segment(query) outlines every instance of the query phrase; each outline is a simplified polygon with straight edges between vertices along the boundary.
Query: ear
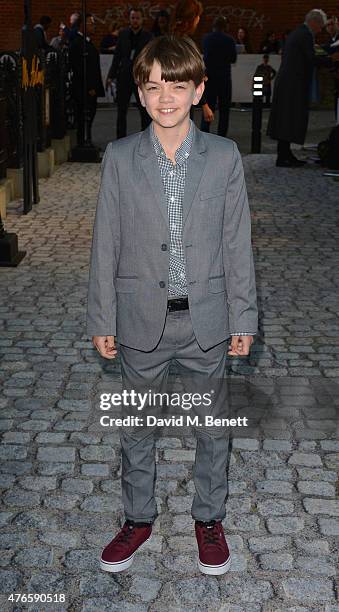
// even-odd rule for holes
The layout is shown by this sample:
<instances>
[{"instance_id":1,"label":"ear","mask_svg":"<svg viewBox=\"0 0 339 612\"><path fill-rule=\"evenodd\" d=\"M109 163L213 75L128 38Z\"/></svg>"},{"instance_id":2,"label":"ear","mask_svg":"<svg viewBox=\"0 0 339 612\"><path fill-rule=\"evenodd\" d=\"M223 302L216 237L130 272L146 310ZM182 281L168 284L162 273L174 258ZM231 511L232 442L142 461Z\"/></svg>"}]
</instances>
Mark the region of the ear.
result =
<instances>
[{"instance_id":1,"label":"ear","mask_svg":"<svg viewBox=\"0 0 339 612\"><path fill-rule=\"evenodd\" d=\"M193 105L197 105L199 102L203 94L205 88L205 84L204 79L195 89L195 94L192 103Z\"/></svg>"},{"instance_id":2,"label":"ear","mask_svg":"<svg viewBox=\"0 0 339 612\"><path fill-rule=\"evenodd\" d=\"M146 107L146 105L142 89L138 84L138 92L140 100L141 103L143 107Z\"/></svg>"}]
</instances>

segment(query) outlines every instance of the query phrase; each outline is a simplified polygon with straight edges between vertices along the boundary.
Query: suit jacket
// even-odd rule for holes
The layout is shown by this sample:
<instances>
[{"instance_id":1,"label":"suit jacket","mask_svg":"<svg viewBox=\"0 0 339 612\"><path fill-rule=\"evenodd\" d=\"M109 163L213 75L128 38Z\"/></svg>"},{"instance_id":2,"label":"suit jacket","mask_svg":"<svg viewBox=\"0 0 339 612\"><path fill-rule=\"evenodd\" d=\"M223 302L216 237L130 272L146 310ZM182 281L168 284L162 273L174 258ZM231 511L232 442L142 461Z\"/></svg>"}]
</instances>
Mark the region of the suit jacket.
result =
<instances>
[{"instance_id":1,"label":"suit jacket","mask_svg":"<svg viewBox=\"0 0 339 612\"><path fill-rule=\"evenodd\" d=\"M231 64L235 63L237 59L237 53L234 39L230 36L222 32L214 31L205 35L203 39L203 51L206 73L209 78L225 79L231 79Z\"/></svg>"},{"instance_id":2,"label":"suit jacket","mask_svg":"<svg viewBox=\"0 0 339 612\"><path fill-rule=\"evenodd\" d=\"M313 35L304 23L288 35L283 50L281 65L275 80L271 111L266 133L274 139L279 139L300 144L304 143L307 130L312 77L315 65L331 65L330 60L315 56Z\"/></svg>"},{"instance_id":3,"label":"suit jacket","mask_svg":"<svg viewBox=\"0 0 339 612\"><path fill-rule=\"evenodd\" d=\"M149 128L144 131L118 140L107 145L102 167L102 178L95 219L90 266L87 317L87 335L115 335L119 343L144 351L150 351L156 347L164 327L167 308L170 234L166 198ZM185 252L190 313L193 327L199 345L205 350L227 339L232 332L246 331L257 333L257 312L255 278L251 241L251 221L241 157L235 143L229 139L202 132L194 126L194 136L188 164L183 206L183 244Z\"/></svg>"},{"instance_id":4,"label":"suit jacket","mask_svg":"<svg viewBox=\"0 0 339 612\"><path fill-rule=\"evenodd\" d=\"M110 69L107 77L112 79L116 78L124 80L132 80L132 74L133 62L141 51L151 39L152 37L151 33L142 29L137 36L137 42L133 59L131 59L131 53L132 49L131 40L131 35L132 31L130 27L120 30L118 37L114 55Z\"/></svg>"},{"instance_id":5,"label":"suit jacket","mask_svg":"<svg viewBox=\"0 0 339 612\"><path fill-rule=\"evenodd\" d=\"M77 33L70 44L70 52L69 50L70 63L73 71L72 88L73 99L82 101L83 97L83 36ZM100 57L98 52L91 40L86 42L86 50L87 54L86 65L87 91L94 89L97 97L101 97L105 96L105 92L102 81L100 62Z\"/></svg>"}]
</instances>

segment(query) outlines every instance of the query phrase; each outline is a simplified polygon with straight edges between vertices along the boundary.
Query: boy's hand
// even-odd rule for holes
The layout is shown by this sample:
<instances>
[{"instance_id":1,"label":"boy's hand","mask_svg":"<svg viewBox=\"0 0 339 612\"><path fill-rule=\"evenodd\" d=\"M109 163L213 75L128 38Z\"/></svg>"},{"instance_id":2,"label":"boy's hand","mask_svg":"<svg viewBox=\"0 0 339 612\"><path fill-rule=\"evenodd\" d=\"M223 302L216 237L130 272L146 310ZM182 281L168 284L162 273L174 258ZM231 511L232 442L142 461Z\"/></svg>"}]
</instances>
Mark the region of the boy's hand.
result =
<instances>
[{"instance_id":1,"label":"boy's hand","mask_svg":"<svg viewBox=\"0 0 339 612\"><path fill-rule=\"evenodd\" d=\"M232 336L231 344L229 346L230 350L226 354L233 356L244 356L249 355L250 347L254 341L254 337L250 335L248 336Z\"/></svg>"},{"instance_id":2,"label":"boy's hand","mask_svg":"<svg viewBox=\"0 0 339 612\"><path fill-rule=\"evenodd\" d=\"M93 336L92 341L94 346L98 351L102 357L109 359L114 359L117 354L117 350L115 346L115 336Z\"/></svg>"}]
</instances>

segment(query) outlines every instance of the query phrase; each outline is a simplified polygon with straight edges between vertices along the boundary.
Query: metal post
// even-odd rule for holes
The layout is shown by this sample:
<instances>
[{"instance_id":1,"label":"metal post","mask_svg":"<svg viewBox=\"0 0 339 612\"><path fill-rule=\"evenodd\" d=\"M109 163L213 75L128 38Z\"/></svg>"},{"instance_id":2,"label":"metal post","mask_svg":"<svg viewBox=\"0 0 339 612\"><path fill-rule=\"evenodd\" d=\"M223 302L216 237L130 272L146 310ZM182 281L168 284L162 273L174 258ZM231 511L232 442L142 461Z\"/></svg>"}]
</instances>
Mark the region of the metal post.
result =
<instances>
[{"instance_id":1,"label":"metal post","mask_svg":"<svg viewBox=\"0 0 339 612\"><path fill-rule=\"evenodd\" d=\"M263 97L263 76L256 76L252 79L254 80L253 87L252 119L252 130L251 149L251 153L261 153L261 137L262 119Z\"/></svg>"},{"instance_id":2,"label":"metal post","mask_svg":"<svg viewBox=\"0 0 339 612\"><path fill-rule=\"evenodd\" d=\"M0 211L0 267L16 267L24 257L26 253L25 251L18 251L18 241L17 234L11 233L6 232L3 224Z\"/></svg>"},{"instance_id":3,"label":"metal post","mask_svg":"<svg viewBox=\"0 0 339 612\"><path fill-rule=\"evenodd\" d=\"M37 110L35 86L39 81L39 60L37 54L37 47L32 27L31 12L31 0L24 0L24 5L25 23L22 30L22 43L21 56L23 65L22 84L23 138L23 188L24 202L23 211L26 215L32 208L32 193L34 203L39 203L39 197L37 163Z\"/></svg>"}]
</instances>

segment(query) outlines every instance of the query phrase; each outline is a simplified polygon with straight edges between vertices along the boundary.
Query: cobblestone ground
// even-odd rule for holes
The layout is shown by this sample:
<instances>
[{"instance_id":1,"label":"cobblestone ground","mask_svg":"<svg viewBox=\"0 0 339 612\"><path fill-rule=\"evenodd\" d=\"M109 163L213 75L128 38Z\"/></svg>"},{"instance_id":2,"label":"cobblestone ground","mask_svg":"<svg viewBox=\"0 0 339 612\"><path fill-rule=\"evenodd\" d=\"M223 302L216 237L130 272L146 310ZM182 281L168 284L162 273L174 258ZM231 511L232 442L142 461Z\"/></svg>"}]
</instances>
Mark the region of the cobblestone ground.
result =
<instances>
[{"instance_id":1,"label":"cobblestone ground","mask_svg":"<svg viewBox=\"0 0 339 612\"><path fill-rule=\"evenodd\" d=\"M339 507L335 491L339 452L335 436L339 398L338 240L339 184L323 177L320 167L303 169L276 169L272 155L244 157L253 221L253 234L260 313L260 331L249 358L227 361L231 396L236 408L245 411L252 421L250 429L238 428L234 433L229 475L230 484L225 527L234 561L230 573L220 577L202 576L197 569L197 551L190 511L193 490L192 471L195 441L191 435L174 437L167 432L157 440L158 471L157 498L160 513L152 540L137 556L131 570L116 576L103 573L98 566L98 555L122 521L118 432L101 429L91 405L97 393L109 383L112 391L119 388L119 363L101 360L84 333L84 322L90 240L99 178L99 165L63 164L50 179L41 181L41 201L27 217L19 214L18 203L12 204L5 229L18 231L20 246L28 251L18 269L2 269L0 322L2 463L1 554L2 609L143 612L202 610L225 612L278 612L339 611L335 581L337 554L334 538L339 535ZM66 593L66 603L8 605L7 597L11 593Z\"/></svg>"}]
</instances>

